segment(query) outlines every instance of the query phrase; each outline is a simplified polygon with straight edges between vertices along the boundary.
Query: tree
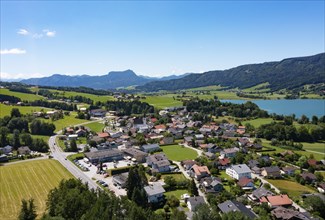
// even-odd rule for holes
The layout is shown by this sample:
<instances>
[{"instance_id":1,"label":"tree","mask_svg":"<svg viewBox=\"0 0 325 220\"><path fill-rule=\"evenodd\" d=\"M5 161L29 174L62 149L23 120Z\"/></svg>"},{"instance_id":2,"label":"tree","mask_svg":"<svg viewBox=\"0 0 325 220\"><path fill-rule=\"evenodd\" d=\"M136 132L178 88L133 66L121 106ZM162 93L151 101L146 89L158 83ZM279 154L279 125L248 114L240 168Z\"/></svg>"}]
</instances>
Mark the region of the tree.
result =
<instances>
[{"instance_id":1,"label":"tree","mask_svg":"<svg viewBox=\"0 0 325 220\"><path fill-rule=\"evenodd\" d=\"M31 135L27 133L22 133L20 136L20 137L22 141L23 145L28 146L32 145L33 140L32 139Z\"/></svg>"},{"instance_id":2,"label":"tree","mask_svg":"<svg viewBox=\"0 0 325 220\"><path fill-rule=\"evenodd\" d=\"M78 152L77 144L75 139L72 139L70 142L70 146L69 150L73 152Z\"/></svg>"},{"instance_id":3,"label":"tree","mask_svg":"<svg viewBox=\"0 0 325 220\"><path fill-rule=\"evenodd\" d=\"M171 220L187 220L187 217L184 211L181 211L176 208L172 210L172 213L170 217Z\"/></svg>"},{"instance_id":4,"label":"tree","mask_svg":"<svg viewBox=\"0 0 325 220\"><path fill-rule=\"evenodd\" d=\"M142 166L136 166L130 168L126 186L127 191L127 195L129 199L132 199L133 193L137 187L138 191L139 190L143 188L144 186L148 184L147 181L144 170L144 167Z\"/></svg>"},{"instance_id":5,"label":"tree","mask_svg":"<svg viewBox=\"0 0 325 220\"><path fill-rule=\"evenodd\" d=\"M6 127L1 127L0 130L0 146L3 147L7 145L8 144L8 140L7 136L9 132L9 129Z\"/></svg>"},{"instance_id":6,"label":"tree","mask_svg":"<svg viewBox=\"0 0 325 220\"><path fill-rule=\"evenodd\" d=\"M314 115L313 117L312 115L312 119L311 123L313 124L317 124L318 122L318 117Z\"/></svg>"},{"instance_id":7,"label":"tree","mask_svg":"<svg viewBox=\"0 0 325 220\"><path fill-rule=\"evenodd\" d=\"M13 108L11 111L11 118L15 117L19 118L17 117L21 117L21 114L18 108Z\"/></svg>"},{"instance_id":8,"label":"tree","mask_svg":"<svg viewBox=\"0 0 325 220\"><path fill-rule=\"evenodd\" d=\"M20 143L19 130L15 129L13 132L12 144L15 149L18 149L21 145Z\"/></svg>"},{"instance_id":9,"label":"tree","mask_svg":"<svg viewBox=\"0 0 325 220\"><path fill-rule=\"evenodd\" d=\"M21 210L19 216L19 220L32 220L36 219L37 215L36 212L36 208L34 204L34 200L32 199L31 199L28 201L27 202L24 198L22 201L22 203Z\"/></svg>"},{"instance_id":10,"label":"tree","mask_svg":"<svg viewBox=\"0 0 325 220\"><path fill-rule=\"evenodd\" d=\"M189 185L189 189L188 189L192 197L193 196L197 196L199 195L197 186L196 185L194 179L191 180L193 181L190 181Z\"/></svg>"},{"instance_id":11,"label":"tree","mask_svg":"<svg viewBox=\"0 0 325 220\"><path fill-rule=\"evenodd\" d=\"M210 208L207 204L204 204L197 206L195 210L194 211L193 220L219 220L221 219L219 214L216 212L217 208Z\"/></svg>"},{"instance_id":12,"label":"tree","mask_svg":"<svg viewBox=\"0 0 325 220\"><path fill-rule=\"evenodd\" d=\"M325 203L320 197L316 196L308 196L304 201L305 206L311 211L315 214L321 216L319 217L325 218L325 211L324 206L325 208Z\"/></svg>"}]
</instances>

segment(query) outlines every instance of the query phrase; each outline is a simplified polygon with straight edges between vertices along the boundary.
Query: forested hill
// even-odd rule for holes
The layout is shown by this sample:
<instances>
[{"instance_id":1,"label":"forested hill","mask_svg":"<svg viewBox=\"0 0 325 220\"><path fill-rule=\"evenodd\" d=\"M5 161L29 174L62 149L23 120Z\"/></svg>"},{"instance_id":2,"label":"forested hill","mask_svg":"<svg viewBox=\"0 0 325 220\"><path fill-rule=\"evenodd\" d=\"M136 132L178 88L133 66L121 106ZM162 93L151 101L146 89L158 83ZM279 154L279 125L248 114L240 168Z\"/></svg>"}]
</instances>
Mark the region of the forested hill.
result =
<instances>
[{"instance_id":1,"label":"forested hill","mask_svg":"<svg viewBox=\"0 0 325 220\"><path fill-rule=\"evenodd\" d=\"M274 91L285 88L290 89L298 87L305 84L324 83L325 81L325 53L321 53L313 56L293 58L285 59L279 62L267 62L259 64L252 64L239 66L234 68L222 71L211 71L200 74L192 74L179 79L170 80L161 82L156 81L147 83L142 86L138 86L137 89L145 91L174 90L193 88L214 85L226 86L230 88L248 88L262 83L269 82L271 91Z\"/></svg>"}]
</instances>

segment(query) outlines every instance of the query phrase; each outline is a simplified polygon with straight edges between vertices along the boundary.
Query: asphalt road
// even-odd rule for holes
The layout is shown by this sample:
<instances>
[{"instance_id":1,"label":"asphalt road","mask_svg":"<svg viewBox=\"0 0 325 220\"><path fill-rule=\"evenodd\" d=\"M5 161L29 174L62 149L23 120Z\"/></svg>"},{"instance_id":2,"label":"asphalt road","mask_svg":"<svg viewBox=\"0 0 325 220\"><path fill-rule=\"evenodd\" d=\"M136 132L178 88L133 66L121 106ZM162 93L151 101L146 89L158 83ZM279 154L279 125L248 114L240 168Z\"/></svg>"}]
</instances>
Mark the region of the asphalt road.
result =
<instances>
[{"instance_id":1,"label":"asphalt road","mask_svg":"<svg viewBox=\"0 0 325 220\"><path fill-rule=\"evenodd\" d=\"M96 190L97 188L100 189L98 185L89 177L82 172L79 168L75 166L72 162L67 159L62 150L57 144L55 140L56 140L56 135L52 136L51 136L49 140L49 146L52 153L53 158L57 160L73 175L77 178L80 179L83 183L87 183L90 189L92 189Z\"/></svg>"}]
</instances>

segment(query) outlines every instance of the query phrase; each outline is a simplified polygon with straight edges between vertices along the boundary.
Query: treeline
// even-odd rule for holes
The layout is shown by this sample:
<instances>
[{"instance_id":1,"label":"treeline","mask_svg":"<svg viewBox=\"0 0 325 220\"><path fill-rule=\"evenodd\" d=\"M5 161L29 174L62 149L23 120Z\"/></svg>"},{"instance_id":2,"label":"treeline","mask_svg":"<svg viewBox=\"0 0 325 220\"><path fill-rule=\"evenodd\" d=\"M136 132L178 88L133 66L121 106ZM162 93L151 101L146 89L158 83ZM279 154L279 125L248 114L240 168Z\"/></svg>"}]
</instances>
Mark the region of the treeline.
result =
<instances>
[{"instance_id":1,"label":"treeline","mask_svg":"<svg viewBox=\"0 0 325 220\"><path fill-rule=\"evenodd\" d=\"M312 142L320 140L325 140L325 124L321 123L318 125L311 126L309 129L306 126L302 125L297 128L293 125L286 125L285 123L281 123L271 122L273 123L261 125L257 130L256 133L257 137L264 138L268 140L270 140L274 138L281 141L283 140L299 142Z\"/></svg>"},{"instance_id":2,"label":"treeline","mask_svg":"<svg viewBox=\"0 0 325 220\"><path fill-rule=\"evenodd\" d=\"M0 102L7 101L11 102L9 103L14 103L21 102L21 99L17 97L13 96L5 95L4 94L0 94Z\"/></svg>"},{"instance_id":3,"label":"treeline","mask_svg":"<svg viewBox=\"0 0 325 220\"><path fill-rule=\"evenodd\" d=\"M77 100L76 101L85 103L93 105L93 100L89 98L80 95L74 96L66 96L57 92L51 92L50 90L44 89L40 89L38 92L39 95L46 97L50 99L71 99L69 100L73 101Z\"/></svg>"},{"instance_id":4,"label":"treeline","mask_svg":"<svg viewBox=\"0 0 325 220\"><path fill-rule=\"evenodd\" d=\"M52 89L64 91L70 91L82 93L87 93L97 95L112 95L114 94L110 91L104 90L98 90L91 88L80 86L82 87L60 87L44 86L40 86L40 88L47 89Z\"/></svg>"},{"instance_id":5,"label":"treeline","mask_svg":"<svg viewBox=\"0 0 325 220\"><path fill-rule=\"evenodd\" d=\"M117 111L117 114L121 116L122 115L141 114L154 113L154 107L145 102L135 101L107 101L104 106L105 106L106 109L110 111Z\"/></svg>"},{"instance_id":6,"label":"treeline","mask_svg":"<svg viewBox=\"0 0 325 220\"><path fill-rule=\"evenodd\" d=\"M243 104L223 103L217 100L206 100L196 99L192 99L188 101L184 101L183 105L187 107L185 108L190 112L197 112L203 114L209 114L219 116L225 115L229 115L235 117L243 118L244 117L269 117L268 113L266 111L262 110L255 104L249 101Z\"/></svg>"}]
</instances>

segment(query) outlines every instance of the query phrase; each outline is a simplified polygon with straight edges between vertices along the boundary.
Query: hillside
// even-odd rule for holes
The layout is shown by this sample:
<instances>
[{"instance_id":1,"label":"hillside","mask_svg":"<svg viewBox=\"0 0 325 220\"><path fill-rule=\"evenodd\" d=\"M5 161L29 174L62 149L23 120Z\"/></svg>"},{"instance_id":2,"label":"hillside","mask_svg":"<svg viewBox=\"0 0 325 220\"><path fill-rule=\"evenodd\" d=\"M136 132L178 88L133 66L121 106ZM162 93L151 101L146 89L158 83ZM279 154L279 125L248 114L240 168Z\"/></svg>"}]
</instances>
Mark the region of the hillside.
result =
<instances>
[{"instance_id":1,"label":"hillside","mask_svg":"<svg viewBox=\"0 0 325 220\"><path fill-rule=\"evenodd\" d=\"M179 79L175 79L162 82L149 82L142 86L138 86L137 89L145 91L176 90L200 87L214 85L219 85L231 88L248 88L259 84L268 82L271 91L274 91L286 88L291 89L308 84L325 83L325 53L321 53L313 56L293 58L285 59L279 62L267 62L259 64L252 64L239 66L234 68L222 71L211 71L200 74L192 74Z\"/></svg>"},{"instance_id":2,"label":"hillside","mask_svg":"<svg viewBox=\"0 0 325 220\"><path fill-rule=\"evenodd\" d=\"M22 80L20 82L31 85L48 86L76 87L83 86L92 88L97 89L113 89L121 87L125 87L137 85L142 85L148 82L159 80L158 81L164 80L177 79L184 75L178 76L174 75L160 78L151 77L147 77L135 74L132 70L127 70L125 71L114 71L110 72L106 75L98 76L83 75L73 76L57 74L47 77L37 78L33 78Z\"/></svg>"}]
</instances>

